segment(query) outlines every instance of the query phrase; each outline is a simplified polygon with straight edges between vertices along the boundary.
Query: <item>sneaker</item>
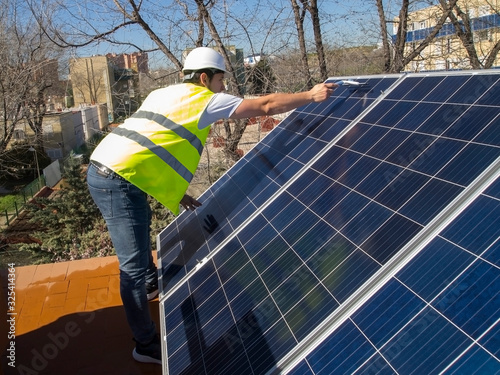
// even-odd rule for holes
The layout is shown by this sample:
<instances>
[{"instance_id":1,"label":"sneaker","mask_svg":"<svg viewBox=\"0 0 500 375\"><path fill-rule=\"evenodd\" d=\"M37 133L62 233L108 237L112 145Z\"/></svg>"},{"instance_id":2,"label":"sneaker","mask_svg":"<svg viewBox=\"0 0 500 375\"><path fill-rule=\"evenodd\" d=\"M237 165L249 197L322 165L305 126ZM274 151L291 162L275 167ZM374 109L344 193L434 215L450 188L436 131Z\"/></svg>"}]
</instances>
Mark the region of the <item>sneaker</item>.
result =
<instances>
[{"instance_id":1,"label":"sneaker","mask_svg":"<svg viewBox=\"0 0 500 375\"><path fill-rule=\"evenodd\" d=\"M156 281L152 284L146 282L146 288L147 296L147 300L149 301L153 300L159 293L158 284L158 282Z\"/></svg>"},{"instance_id":2,"label":"sneaker","mask_svg":"<svg viewBox=\"0 0 500 375\"><path fill-rule=\"evenodd\" d=\"M146 363L162 364L161 357L161 345L159 336L157 334L149 344L142 344L136 341L136 346L134 349L132 354L134 359L139 362Z\"/></svg>"}]
</instances>

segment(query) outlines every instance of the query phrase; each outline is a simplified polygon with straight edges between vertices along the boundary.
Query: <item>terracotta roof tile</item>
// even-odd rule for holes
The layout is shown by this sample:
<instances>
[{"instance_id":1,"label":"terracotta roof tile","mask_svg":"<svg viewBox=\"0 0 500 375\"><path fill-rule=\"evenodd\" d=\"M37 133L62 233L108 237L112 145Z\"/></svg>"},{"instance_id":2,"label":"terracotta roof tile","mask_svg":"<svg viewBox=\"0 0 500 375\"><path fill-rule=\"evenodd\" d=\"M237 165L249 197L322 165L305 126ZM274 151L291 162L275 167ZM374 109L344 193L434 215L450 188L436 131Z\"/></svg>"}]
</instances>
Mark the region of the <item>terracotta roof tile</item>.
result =
<instances>
[{"instance_id":1,"label":"terracotta roof tile","mask_svg":"<svg viewBox=\"0 0 500 375\"><path fill-rule=\"evenodd\" d=\"M142 364L134 361L131 355L134 345L121 302L119 290L119 270L116 256L92 259L16 268L16 335L15 339L16 357L16 369L7 365L8 361L4 353L1 357L1 367L5 374L31 373L56 375L60 374L93 375L160 375L162 371L160 365ZM158 300L149 303L153 317L159 329L159 313ZM7 270L1 270L2 297L6 302L7 290ZM0 347L6 348L9 341L5 329L0 328ZM1 314L7 316L6 303L2 303Z\"/></svg>"}]
</instances>

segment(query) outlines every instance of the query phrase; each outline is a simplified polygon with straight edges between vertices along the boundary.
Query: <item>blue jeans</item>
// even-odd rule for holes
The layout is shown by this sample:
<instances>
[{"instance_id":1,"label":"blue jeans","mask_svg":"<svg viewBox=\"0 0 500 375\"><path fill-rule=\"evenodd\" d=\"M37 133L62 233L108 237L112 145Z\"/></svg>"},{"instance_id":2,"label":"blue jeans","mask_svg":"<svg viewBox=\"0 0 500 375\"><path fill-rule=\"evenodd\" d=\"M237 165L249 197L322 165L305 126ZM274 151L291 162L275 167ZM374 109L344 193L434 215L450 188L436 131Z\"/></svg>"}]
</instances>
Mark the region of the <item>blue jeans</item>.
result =
<instances>
[{"instance_id":1,"label":"blue jeans","mask_svg":"<svg viewBox=\"0 0 500 375\"><path fill-rule=\"evenodd\" d=\"M156 334L156 327L151 318L145 283L153 283L157 277L157 270L152 257L150 238L151 210L145 193L135 186L115 174L104 176L90 163L87 174L87 183L92 197L104 218L119 261L120 275L120 291L128 322L136 341L146 344L152 341Z\"/></svg>"}]
</instances>

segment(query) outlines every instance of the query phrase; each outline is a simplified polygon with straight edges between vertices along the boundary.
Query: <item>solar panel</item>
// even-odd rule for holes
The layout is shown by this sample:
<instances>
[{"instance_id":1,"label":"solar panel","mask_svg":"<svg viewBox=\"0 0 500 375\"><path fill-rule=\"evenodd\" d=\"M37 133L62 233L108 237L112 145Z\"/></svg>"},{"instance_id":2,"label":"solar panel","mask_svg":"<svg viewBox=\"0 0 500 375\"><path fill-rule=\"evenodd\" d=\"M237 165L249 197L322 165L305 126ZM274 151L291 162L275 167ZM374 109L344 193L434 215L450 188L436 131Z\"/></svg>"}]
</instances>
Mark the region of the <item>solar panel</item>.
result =
<instances>
[{"instance_id":1,"label":"solar panel","mask_svg":"<svg viewBox=\"0 0 500 375\"><path fill-rule=\"evenodd\" d=\"M358 77L361 87L340 86L329 101L305 106L293 112L200 198L204 206L181 215L158 236L162 294L160 298L165 374L258 374L405 373L466 372L472 368L489 373L500 372L498 331L500 312L499 290L500 214L500 72L486 71Z\"/></svg>"},{"instance_id":2,"label":"solar panel","mask_svg":"<svg viewBox=\"0 0 500 375\"><path fill-rule=\"evenodd\" d=\"M499 369L498 320L498 294L500 283L498 273L500 241L500 227L498 223L500 204L499 199L485 193L477 195L482 187L479 183L471 193L475 198L449 225L435 236L431 233L413 258L398 271L392 273L388 281L355 312L337 323L337 327L292 370L290 374L377 373L421 374L426 373L497 373ZM500 180L497 176L494 185L500 186Z\"/></svg>"}]
</instances>

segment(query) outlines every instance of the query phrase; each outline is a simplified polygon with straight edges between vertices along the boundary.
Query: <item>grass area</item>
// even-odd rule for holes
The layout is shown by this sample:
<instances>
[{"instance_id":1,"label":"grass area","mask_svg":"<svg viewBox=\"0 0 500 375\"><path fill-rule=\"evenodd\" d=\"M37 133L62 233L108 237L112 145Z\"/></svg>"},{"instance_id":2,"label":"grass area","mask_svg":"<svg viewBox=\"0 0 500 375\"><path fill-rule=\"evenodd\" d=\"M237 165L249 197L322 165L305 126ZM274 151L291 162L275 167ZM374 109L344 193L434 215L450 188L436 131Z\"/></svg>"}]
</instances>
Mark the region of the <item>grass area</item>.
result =
<instances>
[{"instance_id":1,"label":"grass area","mask_svg":"<svg viewBox=\"0 0 500 375\"><path fill-rule=\"evenodd\" d=\"M0 211L11 210L15 205L16 203L18 207L22 206L25 202L23 196L19 194L11 194L4 196L0 197Z\"/></svg>"},{"instance_id":2,"label":"grass area","mask_svg":"<svg viewBox=\"0 0 500 375\"><path fill-rule=\"evenodd\" d=\"M18 212L21 210L25 203L25 197L20 194L11 194L0 197L0 229L4 227L7 223L12 221L16 217Z\"/></svg>"},{"instance_id":3,"label":"grass area","mask_svg":"<svg viewBox=\"0 0 500 375\"><path fill-rule=\"evenodd\" d=\"M27 201L36 193L37 187L31 192L26 195L26 187L39 182L31 181L15 181L9 184L2 183L2 187L8 187L11 193L0 195L0 269L4 269L9 263L14 263L18 266L23 266L50 262L50 258L46 256L37 254L27 250L20 250L18 244L10 244L8 239L4 238L3 232L7 227L7 215L8 221L11 225L13 221L22 210Z\"/></svg>"}]
</instances>

